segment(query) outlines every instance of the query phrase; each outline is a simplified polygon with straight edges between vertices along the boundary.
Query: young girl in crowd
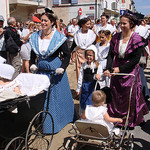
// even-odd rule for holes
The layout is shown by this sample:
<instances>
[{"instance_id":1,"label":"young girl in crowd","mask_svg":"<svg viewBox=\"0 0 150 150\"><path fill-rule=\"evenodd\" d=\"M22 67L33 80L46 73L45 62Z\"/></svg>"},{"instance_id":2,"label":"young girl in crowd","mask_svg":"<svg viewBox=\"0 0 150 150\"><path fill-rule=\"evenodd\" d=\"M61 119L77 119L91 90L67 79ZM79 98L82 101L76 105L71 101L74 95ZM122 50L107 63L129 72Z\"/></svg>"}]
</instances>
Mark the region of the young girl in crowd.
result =
<instances>
[{"instance_id":1,"label":"young girl in crowd","mask_svg":"<svg viewBox=\"0 0 150 150\"><path fill-rule=\"evenodd\" d=\"M2 92L4 90L16 92L16 93L21 95L21 92L19 88L19 83L15 80L12 81L12 77L13 77L15 71L14 67L8 64L0 64L0 92Z\"/></svg>"},{"instance_id":2,"label":"young girl in crowd","mask_svg":"<svg viewBox=\"0 0 150 150\"><path fill-rule=\"evenodd\" d=\"M123 120L120 118L114 118L110 117L108 113L107 114L107 109L104 105L106 101L106 96L104 92L100 90L96 91L94 91L92 95L92 101L93 105L87 105L85 111L81 114L81 118L86 120L89 121L101 124L101 125L106 126L109 132L109 134L112 130L114 126L113 123L117 122L121 123ZM115 131L117 130L114 130L115 134L116 133Z\"/></svg>"},{"instance_id":3,"label":"young girl in crowd","mask_svg":"<svg viewBox=\"0 0 150 150\"><path fill-rule=\"evenodd\" d=\"M99 42L95 45L97 49L97 55L98 59L97 60L102 66L103 71L106 69L107 59L108 54L110 46L109 39L110 34L111 34L109 30L102 30L97 34L99 34L100 42ZM110 82L110 81L108 77L102 76L102 80L100 81L99 82L98 86L100 86L99 89L104 88L102 87L108 86L109 88Z\"/></svg>"},{"instance_id":4,"label":"young girl in crowd","mask_svg":"<svg viewBox=\"0 0 150 150\"><path fill-rule=\"evenodd\" d=\"M99 34L100 42L95 45L97 49L97 53L98 59L96 60L100 63L101 63L103 69L106 69L107 58L110 46L110 44L108 40L108 39L110 35L110 31L108 30L102 30L98 32L100 33Z\"/></svg>"},{"instance_id":5,"label":"young girl in crowd","mask_svg":"<svg viewBox=\"0 0 150 150\"><path fill-rule=\"evenodd\" d=\"M102 66L96 61L97 51L96 47L94 45L90 45L85 51L85 57L87 61L84 63L82 65L80 70L78 82L76 91L78 96L81 88L80 104L81 110L85 110L86 105L88 105L92 104L91 99L92 93L94 90L95 85L96 81L96 80L100 80L101 76L100 75L102 72Z\"/></svg>"}]
</instances>

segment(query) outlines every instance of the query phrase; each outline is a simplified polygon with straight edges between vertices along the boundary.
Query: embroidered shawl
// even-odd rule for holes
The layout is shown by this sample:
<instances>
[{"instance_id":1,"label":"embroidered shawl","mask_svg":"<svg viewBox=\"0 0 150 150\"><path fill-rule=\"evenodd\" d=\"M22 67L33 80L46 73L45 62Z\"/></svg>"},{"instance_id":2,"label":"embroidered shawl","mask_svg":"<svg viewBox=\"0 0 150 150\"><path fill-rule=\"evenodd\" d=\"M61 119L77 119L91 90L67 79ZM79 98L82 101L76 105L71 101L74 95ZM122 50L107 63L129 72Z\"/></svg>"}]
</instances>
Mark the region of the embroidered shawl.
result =
<instances>
[{"instance_id":1,"label":"embroidered shawl","mask_svg":"<svg viewBox=\"0 0 150 150\"><path fill-rule=\"evenodd\" d=\"M80 30L82 29L79 30L75 33L74 38L76 45L80 47L81 49L85 49L89 46L94 42L96 38L96 34L91 30L89 29L87 33L85 34L87 34L85 43L84 43L82 35L83 35L82 31Z\"/></svg>"},{"instance_id":2,"label":"embroidered shawl","mask_svg":"<svg viewBox=\"0 0 150 150\"><path fill-rule=\"evenodd\" d=\"M65 42L67 38L62 34L56 30L55 29L53 36L52 35L51 40L47 50L45 54L41 54L39 51L39 47L38 38L40 35L39 36L39 31L32 34L30 39L30 43L32 48L36 55L40 56L42 59L45 59L50 56L56 51L57 51L58 48Z\"/></svg>"}]
</instances>

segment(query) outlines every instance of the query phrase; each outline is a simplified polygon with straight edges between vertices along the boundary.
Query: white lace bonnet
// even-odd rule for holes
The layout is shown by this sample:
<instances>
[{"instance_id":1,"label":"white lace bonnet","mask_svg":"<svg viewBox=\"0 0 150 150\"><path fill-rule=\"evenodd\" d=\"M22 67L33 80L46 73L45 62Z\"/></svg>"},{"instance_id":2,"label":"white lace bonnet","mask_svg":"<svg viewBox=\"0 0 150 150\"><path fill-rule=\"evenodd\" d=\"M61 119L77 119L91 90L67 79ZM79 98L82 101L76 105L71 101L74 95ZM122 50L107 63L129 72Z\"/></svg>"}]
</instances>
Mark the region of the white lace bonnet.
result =
<instances>
[{"instance_id":1,"label":"white lace bonnet","mask_svg":"<svg viewBox=\"0 0 150 150\"><path fill-rule=\"evenodd\" d=\"M92 50L95 54L95 60L97 60L97 47L96 49L95 45L91 44L93 45L91 45L88 47L87 48L85 51L88 50Z\"/></svg>"},{"instance_id":2,"label":"white lace bonnet","mask_svg":"<svg viewBox=\"0 0 150 150\"><path fill-rule=\"evenodd\" d=\"M0 64L0 77L1 77L5 79L12 80L13 75L15 71L14 67L8 64Z\"/></svg>"}]
</instances>

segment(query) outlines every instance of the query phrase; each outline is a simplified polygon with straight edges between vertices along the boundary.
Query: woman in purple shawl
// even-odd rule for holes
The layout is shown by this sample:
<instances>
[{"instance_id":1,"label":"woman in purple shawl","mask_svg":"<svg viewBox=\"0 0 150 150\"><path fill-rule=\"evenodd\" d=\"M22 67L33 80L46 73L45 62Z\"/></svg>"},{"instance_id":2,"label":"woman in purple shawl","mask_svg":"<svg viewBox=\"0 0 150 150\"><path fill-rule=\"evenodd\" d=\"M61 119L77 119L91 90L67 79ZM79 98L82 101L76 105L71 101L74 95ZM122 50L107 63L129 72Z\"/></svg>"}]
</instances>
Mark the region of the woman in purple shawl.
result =
<instances>
[{"instance_id":1,"label":"woman in purple shawl","mask_svg":"<svg viewBox=\"0 0 150 150\"><path fill-rule=\"evenodd\" d=\"M107 61L107 70L103 73L107 76L110 76L110 72L117 73L121 73L134 74L135 76L135 82L134 82L132 94L131 99L131 104L129 118L129 127L133 127L136 125L138 125L144 121L144 120L143 116L148 113L148 109L144 100L143 96L141 92L141 83L139 71L139 65L138 63L140 59L141 55L142 47L144 44L140 36L134 32L133 31L134 26L135 28L136 23L136 19L133 15L129 14L125 14L120 17L120 27L122 31L122 32L118 33L112 37L110 49ZM110 116L115 117L119 117L121 118L127 115L129 103L129 96L131 85L133 80L133 76L124 75L126 76L111 76L111 88L112 100L108 105L108 112ZM123 127L125 123L125 119L124 122L118 125Z\"/></svg>"}]
</instances>

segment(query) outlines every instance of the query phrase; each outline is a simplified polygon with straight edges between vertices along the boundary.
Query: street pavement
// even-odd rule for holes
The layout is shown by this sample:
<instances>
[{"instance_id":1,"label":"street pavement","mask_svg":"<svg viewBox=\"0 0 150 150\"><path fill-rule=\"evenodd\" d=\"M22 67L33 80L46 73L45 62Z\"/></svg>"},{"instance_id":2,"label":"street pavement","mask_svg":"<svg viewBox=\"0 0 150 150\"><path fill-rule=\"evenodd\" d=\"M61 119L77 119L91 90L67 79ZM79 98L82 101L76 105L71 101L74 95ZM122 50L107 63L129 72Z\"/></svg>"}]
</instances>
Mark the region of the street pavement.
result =
<instances>
[{"instance_id":1,"label":"street pavement","mask_svg":"<svg viewBox=\"0 0 150 150\"><path fill-rule=\"evenodd\" d=\"M144 117L145 119L145 124L142 126L136 126L134 130L129 132L132 132L134 135L134 149L137 150L150 150L150 112ZM147 83L149 90L150 88L150 59L149 59L147 64L147 68L144 70L146 79L147 79ZM150 111L150 99L146 102L149 109Z\"/></svg>"},{"instance_id":2,"label":"street pavement","mask_svg":"<svg viewBox=\"0 0 150 150\"><path fill-rule=\"evenodd\" d=\"M133 133L134 135L134 150L150 150L150 113L149 111L149 114L148 114L144 116L145 120L145 124L141 126L137 126L132 130L127 131L128 135L129 133ZM66 144L67 138L68 140L71 135L68 132L68 131L71 127L72 124L70 123L65 127L58 133L54 135L54 138L50 149L55 150L64 150L64 145ZM72 80L74 78L75 80L75 66L73 65L69 65L68 69L67 69L69 81L70 81L70 86L73 94L75 106L76 108L77 113L78 111L79 101L75 99L75 95L76 81ZM149 58L147 68L144 70L147 81L148 87L150 90L150 60ZM149 109L150 110L150 100L149 100L146 102ZM84 150L96 150L93 148L84 148Z\"/></svg>"}]
</instances>

